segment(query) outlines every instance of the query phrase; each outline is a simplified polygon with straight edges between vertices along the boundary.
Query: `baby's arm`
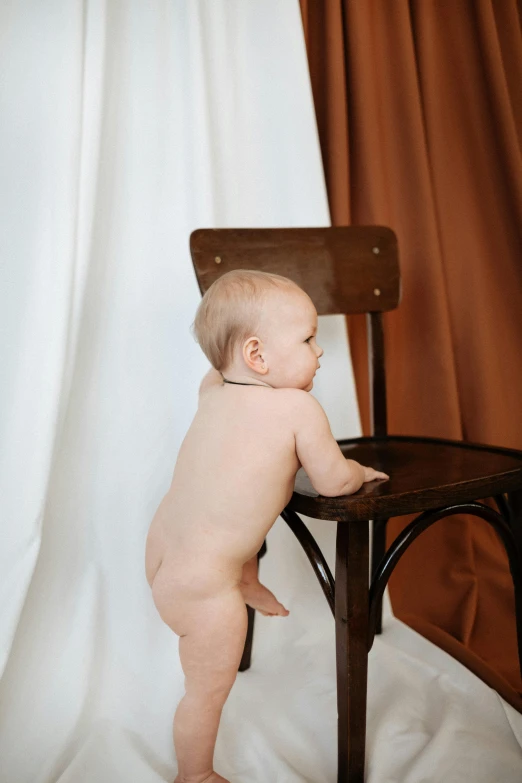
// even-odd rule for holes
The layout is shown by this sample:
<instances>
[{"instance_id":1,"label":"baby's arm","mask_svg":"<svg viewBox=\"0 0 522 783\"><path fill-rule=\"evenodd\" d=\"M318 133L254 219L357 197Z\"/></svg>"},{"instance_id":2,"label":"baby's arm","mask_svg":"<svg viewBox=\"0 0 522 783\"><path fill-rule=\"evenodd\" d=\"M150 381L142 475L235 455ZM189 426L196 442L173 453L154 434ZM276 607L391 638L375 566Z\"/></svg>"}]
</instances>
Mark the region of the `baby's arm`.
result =
<instances>
[{"instance_id":1,"label":"baby's arm","mask_svg":"<svg viewBox=\"0 0 522 783\"><path fill-rule=\"evenodd\" d=\"M389 479L387 474L362 465L355 461L345 458L332 434L326 414L316 399L306 392L291 389L293 411L295 411L295 435L297 456L316 490L322 495L331 497L355 493L364 483L378 479Z\"/></svg>"}]
</instances>

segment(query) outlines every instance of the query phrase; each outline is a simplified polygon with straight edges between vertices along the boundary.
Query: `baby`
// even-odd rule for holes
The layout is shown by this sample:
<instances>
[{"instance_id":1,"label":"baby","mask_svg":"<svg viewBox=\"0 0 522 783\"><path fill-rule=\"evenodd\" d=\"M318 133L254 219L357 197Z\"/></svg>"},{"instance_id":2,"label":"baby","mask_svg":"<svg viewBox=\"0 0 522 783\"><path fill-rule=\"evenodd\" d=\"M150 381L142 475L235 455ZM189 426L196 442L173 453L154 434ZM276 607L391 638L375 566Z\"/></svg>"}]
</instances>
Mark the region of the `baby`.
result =
<instances>
[{"instance_id":1,"label":"baby","mask_svg":"<svg viewBox=\"0 0 522 783\"><path fill-rule=\"evenodd\" d=\"M246 604L269 616L286 616L289 612L257 578L257 554L270 528L291 498L296 473L302 464L317 492L331 497L356 492L363 483L389 477L343 456L331 432L326 414L310 392L323 351L316 342L317 312L308 295L289 279L273 274L242 270L225 273L208 289L198 309L194 326L196 338L213 366L201 383L198 410L180 449L171 485L152 521L146 545L146 574L160 618L180 637L179 654L185 677L185 691L174 717L174 743L179 770L174 783L230 783L213 770L213 755L222 709L236 677L243 651L247 628Z\"/></svg>"}]
</instances>

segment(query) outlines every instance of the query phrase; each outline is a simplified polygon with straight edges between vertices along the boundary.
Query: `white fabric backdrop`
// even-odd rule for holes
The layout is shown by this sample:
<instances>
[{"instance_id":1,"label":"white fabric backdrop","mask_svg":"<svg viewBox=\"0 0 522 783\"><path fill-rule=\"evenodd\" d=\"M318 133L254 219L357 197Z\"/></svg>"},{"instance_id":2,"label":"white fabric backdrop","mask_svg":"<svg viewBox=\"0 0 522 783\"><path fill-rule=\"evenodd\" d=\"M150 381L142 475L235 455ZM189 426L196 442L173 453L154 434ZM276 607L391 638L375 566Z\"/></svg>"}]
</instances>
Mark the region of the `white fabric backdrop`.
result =
<instances>
[{"instance_id":1,"label":"white fabric backdrop","mask_svg":"<svg viewBox=\"0 0 522 783\"><path fill-rule=\"evenodd\" d=\"M199 297L188 253L188 236L195 227L327 225L329 220L297 0L84 0L0 2L0 211L2 223L0 443L1 550L0 783L157 783L176 775L171 738L172 713L184 690L175 637L157 618L143 574L143 546L149 520L169 483L176 453L195 409L197 388L207 364L188 332ZM333 622L302 551L279 519L270 534L261 574L292 612L286 620L257 617L253 668L240 676L224 712L215 765L235 783L335 781L335 683ZM468 671L389 616L386 631L372 651L369 717L369 781L519 781L522 719ZM320 339L326 351L316 389L338 437L358 434L358 419L342 318L321 319ZM309 523L332 562L334 536L333 526Z\"/></svg>"}]
</instances>

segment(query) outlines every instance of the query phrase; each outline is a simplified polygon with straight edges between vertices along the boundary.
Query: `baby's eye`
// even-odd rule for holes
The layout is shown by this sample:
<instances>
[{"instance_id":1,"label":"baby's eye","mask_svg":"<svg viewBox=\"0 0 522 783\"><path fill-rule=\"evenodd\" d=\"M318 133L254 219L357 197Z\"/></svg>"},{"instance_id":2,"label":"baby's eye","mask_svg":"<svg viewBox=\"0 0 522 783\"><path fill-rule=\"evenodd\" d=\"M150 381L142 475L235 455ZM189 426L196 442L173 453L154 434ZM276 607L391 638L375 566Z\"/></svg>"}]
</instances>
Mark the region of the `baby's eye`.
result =
<instances>
[{"instance_id":1,"label":"baby's eye","mask_svg":"<svg viewBox=\"0 0 522 783\"><path fill-rule=\"evenodd\" d=\"M304 341L307 343L309 343L311 339L313 339L314 336L313 335L311 336Z\"/></svg>"}]
</instances>

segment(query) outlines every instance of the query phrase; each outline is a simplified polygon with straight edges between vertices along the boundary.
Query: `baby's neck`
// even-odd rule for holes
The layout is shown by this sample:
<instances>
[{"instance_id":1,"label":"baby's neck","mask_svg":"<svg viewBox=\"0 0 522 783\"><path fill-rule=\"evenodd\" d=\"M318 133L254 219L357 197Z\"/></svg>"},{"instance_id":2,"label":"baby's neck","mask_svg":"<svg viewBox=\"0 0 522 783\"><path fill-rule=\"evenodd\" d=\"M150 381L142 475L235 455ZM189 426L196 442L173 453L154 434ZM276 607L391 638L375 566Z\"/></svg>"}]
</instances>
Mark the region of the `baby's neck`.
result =
<instances>
[{"instance_id":1,"label":"baby's neck","mask_svg":"<svg viewBox=\"0 0 522 783\"><path fill-rule=\"evenodd\" d=\"M270 384L260 378L259 376L251 375L244 371L238 370L232 367L220 372L225 383L240 385L254 385L272 388Z\"/></svg>"}]
</instances>

